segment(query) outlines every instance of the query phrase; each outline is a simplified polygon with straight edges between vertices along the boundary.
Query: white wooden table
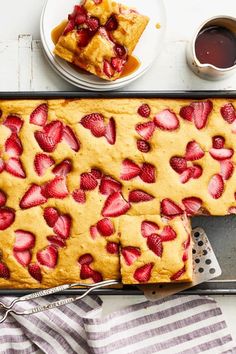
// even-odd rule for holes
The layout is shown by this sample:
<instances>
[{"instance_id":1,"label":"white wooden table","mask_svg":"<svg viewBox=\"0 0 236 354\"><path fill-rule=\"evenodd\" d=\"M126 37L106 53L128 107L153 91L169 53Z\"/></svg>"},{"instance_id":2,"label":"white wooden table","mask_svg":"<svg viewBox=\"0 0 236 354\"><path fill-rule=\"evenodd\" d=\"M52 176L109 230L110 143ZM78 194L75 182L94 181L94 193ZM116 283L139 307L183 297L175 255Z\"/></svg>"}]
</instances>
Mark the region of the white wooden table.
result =
<instances>
[{"instance_id":1,"label":"white wooden table","mask_svg":"<svg viewBox=\"0 0 236 354\"><path fill-rule=\"evenodd\" d=\"M45 0L23 0L19 2L15 0L9 0L1 2L0 27L0 91L37 90L49 91L54 90L78 90L64 81L54 73L48 65L40 49L39 32L39 16ZM200 23L209 17L221 14L232 15L236 16L236 0L216 0L212 1L200 0L195 1L191 0L165 0L168 21L165 42L160 56L147 74L126 88L126 90L223 90L236 89L236 75L224 81L216 82L203 81L190 72L185 63L185 51L186 43ZM236 339L236 328L235 324L236 312L236 296L214 296L219 302L226 317L227 322L235 339ZM105 313L109 312L135 302L143 300L142 296L125 296L119 297L103 296ZM158 14L156 16L158 23Z\"/></svg>"}]
</instances>

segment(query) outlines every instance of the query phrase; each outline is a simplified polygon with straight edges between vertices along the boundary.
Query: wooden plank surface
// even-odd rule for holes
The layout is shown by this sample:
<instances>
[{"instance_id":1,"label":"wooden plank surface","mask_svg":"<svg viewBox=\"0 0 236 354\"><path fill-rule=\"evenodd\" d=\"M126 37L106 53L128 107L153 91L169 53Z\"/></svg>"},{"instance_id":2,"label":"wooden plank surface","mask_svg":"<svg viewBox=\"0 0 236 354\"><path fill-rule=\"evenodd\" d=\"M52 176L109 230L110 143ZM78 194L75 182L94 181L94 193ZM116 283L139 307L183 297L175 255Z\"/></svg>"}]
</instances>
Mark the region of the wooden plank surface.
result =
<instances>
[{"instance_id":1,"label":"wooden plank surface","mask_svg":"<svg viewBox=\"0 0 236 354\"><path fill-rule=\"evenodd\" d=\"M40 40L32 40L32 35L19 35L17 40L0 41L0 91L31 90L49 91L54 90L80 90L80 89L68 83L54 72L48 63L42 50ZM151 69L141 78L127 86L122 90L219 90L231 90L236 89L236 74L227 79L218 82L202 80L191 72L186 63L185 56L185 49L187 44L187 40L176 40L172 41L166 38L161 55L155 61ZM5 68L11 68L10 70Z\"/></svg>"}]
</instances>

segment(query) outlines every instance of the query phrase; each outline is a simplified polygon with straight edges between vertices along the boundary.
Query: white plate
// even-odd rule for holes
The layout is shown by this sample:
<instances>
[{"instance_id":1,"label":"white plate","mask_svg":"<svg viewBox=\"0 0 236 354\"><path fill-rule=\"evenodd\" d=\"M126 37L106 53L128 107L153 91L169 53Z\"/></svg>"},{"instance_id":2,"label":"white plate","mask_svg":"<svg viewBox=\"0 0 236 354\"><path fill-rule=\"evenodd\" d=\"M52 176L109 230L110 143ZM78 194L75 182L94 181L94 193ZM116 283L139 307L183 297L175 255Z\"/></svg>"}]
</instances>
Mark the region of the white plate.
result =
<instances>
[{"instance_id":1,"label":"white plate","mask_svg":"<svg viewBox=\"0 0 236 354\"><path fill-rule=\"evenodd\" d=\"M94 84L88 83L85 81L78 78L75 79L73 76L69 75L65 75L60 66L58 66L57 62L57 58L43 48L44 53L50 65L61 77L65 79L70 83L78 87L94 91L107 91L121 88L126 85L127 85L133 81L135 79L129 80L125 82L117 83L114 87L114 83L109 84L105 86L102 86ZM145 73L149 68L148 66L143 73Z\"/></svg>"},{"instance_id":2,"label":"white plate","mask_svg":"<svg viewBox=\"0 0 236 354\"><path fill-rule=\"evenodd\" d=\"M160 52L162 47L166 23L165 11L162 0L150 0L146 1L142 0L117 0L120 2L132 7L135 7L141 13L147 15L150 19L149 23L142 36L133 54L140 60L141 64L138 70L128 76L112 82L100 79L93 75L84 73L80 73L65 61L53 55L53 51L54 45L51 38L51 30L67 17L67 14L71 12L76 2L75 0L47 0L41 16L40 27L40 33L43 47L52 65L60 75L80 88L81 84L93 89L111 90L119 88L130 83L145 73ZM161 25L160 29L155 28L157 23Z\"/></svg>"},{"instance_id":3,"label":"white plate","mask_svg":"<svg viewBox=\"0 0 236 354\"><path fill-rule=\"evenodd\" d=\"M75 82L80 82L86 85L96 88L104 87L105 86L102 86L98 83L91 83L85 80L84 79L82 74L81 76L79 72L77 77L76 77L68 72L69 73L65 73L61 64L65 61L61 59L56 56L55 56L48 50L46 45L44 45L43 48L46 55L48 59L55 68L59 71L61 76L65 76L70 80L74 81ZM124 81L120 82L113 82L105 81L106 84L105 87L108 90L118 86L123 85L127 82L127 83L133 81L128 78ZM89 75L93 77L92 73ZM42 43L43 45L43 40ZM103 81L105 80L100 80Z\"/></svg>"},{"instance_id":4,"label":"white plate","mask_svg":"<svg viewBox=\"0 0 236 354\"><path fill-rule=\"evenodd\" d=\"M60 72L54 62L48 57L47 53L43 50L44 53L47 60L50 65L58 75L65 79L66 79L66 81L75 86L81 88L85 90L95 91L100 92L113 90L114 88L102 87L97 87L93 86L90 84L85 84L81 81L73 81L73 80L69 78L64 76L63 73ZM115 87L115 89L118 89L124 86L125 85L127 85L127 83L120 83L119 85Z\"/></svg>"}]
</instances>

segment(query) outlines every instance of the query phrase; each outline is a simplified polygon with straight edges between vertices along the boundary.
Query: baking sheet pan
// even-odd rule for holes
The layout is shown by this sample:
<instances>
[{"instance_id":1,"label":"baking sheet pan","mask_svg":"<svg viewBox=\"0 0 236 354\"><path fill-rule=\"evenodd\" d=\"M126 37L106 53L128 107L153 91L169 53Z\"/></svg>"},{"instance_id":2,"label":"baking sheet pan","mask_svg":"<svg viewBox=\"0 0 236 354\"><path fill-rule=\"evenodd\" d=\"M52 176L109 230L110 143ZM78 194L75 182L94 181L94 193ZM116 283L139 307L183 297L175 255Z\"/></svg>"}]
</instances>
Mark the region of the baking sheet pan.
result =
<instances>
[{"instance_id":1,"label":"baking sheet pan","mask_svg":"<svg viewBox=\"0 0 236 354\"><path fill-rule=\"evenodd\" d=\"M210 216L196 217L192 218L192 227L200 226L204 229L212 245L222 269L222 275L215 280L207 282L183 292L183 294L206 294L210 295L217 294L236 294L236 216L233 215L225 217L214 217ZM132 91L128 92L108 92L104 93L78 92L58 92L50 91L48 92L0 92L0 99L48 99L67 98L69 99L88 98L174 98L201 99L208 98L232 98L236 99L236 91L154 91L136 92ZM93 293L101 295L139 295L143 292L134 286L125 286L121 289L100 289ZM15 289L0 289L0 295L21 296L33 292L34 289L27 290ZM64 295L80 294L84 291L81 289L71 289L59 294Z\"/></svg>"}]
</instances>

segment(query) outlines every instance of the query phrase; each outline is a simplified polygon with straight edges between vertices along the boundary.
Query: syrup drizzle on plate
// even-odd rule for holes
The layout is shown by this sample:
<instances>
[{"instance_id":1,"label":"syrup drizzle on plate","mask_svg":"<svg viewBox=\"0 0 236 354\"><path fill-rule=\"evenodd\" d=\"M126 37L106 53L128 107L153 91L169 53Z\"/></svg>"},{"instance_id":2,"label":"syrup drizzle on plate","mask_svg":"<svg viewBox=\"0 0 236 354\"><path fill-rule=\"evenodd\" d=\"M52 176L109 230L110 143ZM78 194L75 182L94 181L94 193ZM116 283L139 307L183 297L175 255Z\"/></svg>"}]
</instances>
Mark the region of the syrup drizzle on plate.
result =
<instances>
[{"instance_id":1,"label":"syrup drizzle on plate","mask_svg":"<svg viewBox=\"0 0 236 354\"><path fill-rule=\"evenodd\" d=\"M56 44L57 43L65 28L68 22L67 20L63 20L61 23L54 28L53 29L51 32L51 36L52 42L53 42L55 46Z\"/></svg>"}]
</instances>

